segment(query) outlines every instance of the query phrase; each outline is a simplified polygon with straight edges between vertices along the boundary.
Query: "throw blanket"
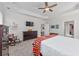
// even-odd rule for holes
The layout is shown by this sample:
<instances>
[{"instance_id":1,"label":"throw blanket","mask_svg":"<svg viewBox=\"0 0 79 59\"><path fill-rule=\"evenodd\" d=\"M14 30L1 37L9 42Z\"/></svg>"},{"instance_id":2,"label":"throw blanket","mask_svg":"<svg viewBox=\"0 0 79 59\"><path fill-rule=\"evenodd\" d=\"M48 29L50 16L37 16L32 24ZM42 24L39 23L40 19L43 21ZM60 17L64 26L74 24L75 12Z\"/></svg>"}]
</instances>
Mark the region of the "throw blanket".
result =
<instances>
[{"instance_id":1,"label":"throw blanket","mask_svg":"<svg viewBox=\"0 0 79 59\"><path fill-rule=\"evenodd\" d=\"M44 36L43 36L36 38L34 42L33 43L33 52L35 56L42 56L41 52L40 51L41 40L42 41L52 37L56 36L54 33L54 35Z\"/></svg>"}]
</instances>

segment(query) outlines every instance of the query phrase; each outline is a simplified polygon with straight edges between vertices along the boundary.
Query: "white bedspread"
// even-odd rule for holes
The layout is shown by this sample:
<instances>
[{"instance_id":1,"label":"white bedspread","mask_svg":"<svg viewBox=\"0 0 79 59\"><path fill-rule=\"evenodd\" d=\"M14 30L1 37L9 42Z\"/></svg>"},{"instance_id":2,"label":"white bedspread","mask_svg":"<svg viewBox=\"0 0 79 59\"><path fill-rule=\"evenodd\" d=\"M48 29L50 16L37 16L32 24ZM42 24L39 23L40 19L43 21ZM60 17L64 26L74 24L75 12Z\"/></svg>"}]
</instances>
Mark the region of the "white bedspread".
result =
<instances>
[{"instance_id":1,"label":"white bedspread","mask_svg":"<svg viewBox=\"0 0 79 59\"><path fill-rule=\"evenodd\" d=\"M41 52L43 55L44 56L61 56L62 55L67 56L65 55L70 56L79 56L79 40L78 39L70 38L62 36L57 36L43 41L42 40L41 47Z\"/></svg>"}]
</instances>

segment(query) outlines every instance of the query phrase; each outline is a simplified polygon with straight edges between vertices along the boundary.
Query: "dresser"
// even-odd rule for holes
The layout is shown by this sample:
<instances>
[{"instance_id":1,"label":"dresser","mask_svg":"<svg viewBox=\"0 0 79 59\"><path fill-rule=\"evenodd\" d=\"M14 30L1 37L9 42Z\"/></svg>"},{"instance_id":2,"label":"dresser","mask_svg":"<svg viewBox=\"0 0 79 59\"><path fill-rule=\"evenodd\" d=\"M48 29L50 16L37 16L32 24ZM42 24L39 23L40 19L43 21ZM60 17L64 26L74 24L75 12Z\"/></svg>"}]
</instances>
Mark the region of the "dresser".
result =
<instances>
[{"instance_id":1,"label":"dresser","mask_svg":"<svg viewBox=\"0 0 79 59\"><path fill-rule=\"evenodd\" d=\"M37 31L24 31L23 34L23 41L30 39L31 39L37 38Z\"/></svg>"},{"instance_id":2,"label":"dresser","mask_svg":"<svg viewBox=\"0 0 79 59\"><path fill-rule=\"evenodd\" d=\"M9 51L8 38L8 27L3 25L0 25L0 56L8 56L9 55Z\"/></svg>"}]
</instances>

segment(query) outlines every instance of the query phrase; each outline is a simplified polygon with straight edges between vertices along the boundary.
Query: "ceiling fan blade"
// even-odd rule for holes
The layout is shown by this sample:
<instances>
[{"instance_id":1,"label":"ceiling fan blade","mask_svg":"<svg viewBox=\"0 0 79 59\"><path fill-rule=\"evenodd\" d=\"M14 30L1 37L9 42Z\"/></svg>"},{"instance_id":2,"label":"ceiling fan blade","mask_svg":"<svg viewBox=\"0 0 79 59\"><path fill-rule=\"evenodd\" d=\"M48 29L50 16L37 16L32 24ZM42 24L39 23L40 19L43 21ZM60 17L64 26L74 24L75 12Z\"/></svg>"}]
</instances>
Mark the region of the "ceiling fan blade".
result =
<instances>
[{"instance_id":1,"label":"ceiling fan blade","mask_svg":"<svg viewBox=\"0 0 79 59\"><path fill-rule=\"evenodd\" d=\"M46 9L44 8L37 8L40 9Z\"/></svg>"},{"instance_id":2,"label":"ceiling fan blade","mask_svg":"<svg viewBox=\"0 0 79 59\"><path fill-rule=\"evenodd\" d=\"M47 11L45 10L42 12L45 13Z\"/></svg>"},{"instance_id":3,"label":"ceiling fan blade","mask_svg":"<svg viewBox=\"0 0 79 59\"><path fill-rule=\"evenodd\" d=\"M47 7L48 6L48 2L45 2L45 6Z\"/></svg>"},{"instance_id":4,"label":"ceiling fan blade","mask_svg":"<svg viewBox=\"0 0 79 59\"><path fill-rule=\"evenodd\" d=\"M50 8L58 5L56 4L52 5L48 7Z\"/></svg>"},{"instance_id":5,"label":"ceiling fan blade","mask_svg":"<svg viewBox=\"0 0 79 59\"><path fill-rule=\"evenodd\" d=\"M52 8L51 10L50 8L49 11L53 12Z\"/></svg>"}]
</instances>

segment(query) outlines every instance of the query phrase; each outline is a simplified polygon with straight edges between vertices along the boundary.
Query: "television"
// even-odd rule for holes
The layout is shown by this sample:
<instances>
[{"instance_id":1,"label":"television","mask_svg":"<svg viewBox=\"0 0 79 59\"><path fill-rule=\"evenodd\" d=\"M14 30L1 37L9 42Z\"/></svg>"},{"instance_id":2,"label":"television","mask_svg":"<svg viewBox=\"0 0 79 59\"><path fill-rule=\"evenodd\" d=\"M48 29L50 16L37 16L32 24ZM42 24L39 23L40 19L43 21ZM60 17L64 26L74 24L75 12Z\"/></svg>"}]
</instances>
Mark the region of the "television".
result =
<instances>
[{"instance_id":1,"label":"television","mask_svg":"<svg viewBox=\"0 0 79 59\"><path fill-rule=\"evenodd\" d=\"M26 22L26 26L33 26L35 24L33 22L27 21Z\"/></svg>"}]
</instances>

